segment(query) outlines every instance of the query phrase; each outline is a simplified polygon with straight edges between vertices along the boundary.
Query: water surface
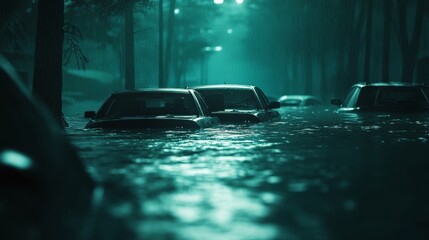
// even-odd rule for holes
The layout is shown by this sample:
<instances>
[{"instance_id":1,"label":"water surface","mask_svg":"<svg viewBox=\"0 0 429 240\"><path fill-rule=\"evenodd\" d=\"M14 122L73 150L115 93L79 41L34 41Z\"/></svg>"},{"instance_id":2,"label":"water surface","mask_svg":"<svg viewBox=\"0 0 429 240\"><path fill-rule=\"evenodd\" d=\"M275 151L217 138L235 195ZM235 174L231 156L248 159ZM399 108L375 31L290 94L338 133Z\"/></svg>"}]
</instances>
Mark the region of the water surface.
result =
<instances>
[{"instance_id":1,"label":"water surface","mask_svg":"<svg viewBox=\"0 0 429 240\"><path fill-rule=\"evenodd\" d=\"M104 183L110 200L106 204L110 214L126 222L136 239L386 239L421 239L428 235L429 223L428 192L429 117L425 115L355 114L336 114L330 109L281 109L282 120L278 122L240 126L228 125L195 131L172 130L112 131L82 129L86 120L79 117L70 117L71 128L66 130L94 178Z\"/></svg>"}]
</instances>

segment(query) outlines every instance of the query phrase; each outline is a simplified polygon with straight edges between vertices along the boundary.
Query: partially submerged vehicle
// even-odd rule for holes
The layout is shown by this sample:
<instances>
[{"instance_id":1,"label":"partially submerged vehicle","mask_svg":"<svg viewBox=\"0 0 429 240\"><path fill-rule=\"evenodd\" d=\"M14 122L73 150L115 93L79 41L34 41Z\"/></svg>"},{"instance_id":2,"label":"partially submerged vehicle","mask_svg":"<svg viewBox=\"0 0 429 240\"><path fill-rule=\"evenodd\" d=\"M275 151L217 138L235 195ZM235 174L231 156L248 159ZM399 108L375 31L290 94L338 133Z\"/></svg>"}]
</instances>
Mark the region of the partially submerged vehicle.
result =
<instances>
[{"instance_id":1,"label":"partially submerged vehicle","mask_svg":"<svg viewBox=\"0 0 429 240\"><path fill-rule=\"evenodd\" d=\"M92 111L85 112L85 117L92 118L87 124L85 128L130 129L142 128L197 129L212 127L220 123L218 118L210 116L208 109L202 97L196 91L189 89L169 89L153 89L131 90L122 91L114 93L107 99L101 107L98 112Z\"/></svg>"},{"instance_id":2,"label":"partially submerged vehicle","mask_svg":"<svg viewBox=\"0 0 429 240\"><path fill-rule=\"evenodd\" d=\"M222 123L255 123L269 121L276 121L280 119L280 114L276 111L272 109L280 108L280 104L276 101L270 103L266 96L260 88L248 85L224 84L222 85L210 85L194 87L192 88L200 93L201 93L210 110L212 115L218 117Z\"/></svg>"},{"instance_id":3,"label":"partially submerged vehicle","mask_svg":"<svg viewBox=\"0 0 429 240\"><path fill-rule=\"evenodd\" d=\"M311 95L283 95L277 100L280 102L280 106L283 107L308 107L319 106L322 104L320 100L316 97Z\"/></svg>"},{"instance_id":4,"label":"partially submerged vehicle","mask_svg":"<svg viewBox=\"0 0 429 240\"><path fill-rule=\"evenodd\" d=\"M0 222L2 239L99 239L97 233L99 226L99 216L107 216L99 210L105 202L102 187L92 179L72 144L68 140L58 122L44 104L34 97L27 87L23 84L14 68L4 56L0 53L0 88L3 92L0 96L0 109L2 113L0 128Z\"/></svg>"},{"instance_id":5,"label":"partially submerged vehicle","mask_svg":"<svg viewBox=\"0 0 429 240\"><path fill-rule=\"evenodd\" d=\"M337 99L332 99L331 104L339 106L338 112L420 112L429 111L429 87L421 84L391 83L359 83L354 85L353 85L344 101Z\"/></svg>"}]
</instances>

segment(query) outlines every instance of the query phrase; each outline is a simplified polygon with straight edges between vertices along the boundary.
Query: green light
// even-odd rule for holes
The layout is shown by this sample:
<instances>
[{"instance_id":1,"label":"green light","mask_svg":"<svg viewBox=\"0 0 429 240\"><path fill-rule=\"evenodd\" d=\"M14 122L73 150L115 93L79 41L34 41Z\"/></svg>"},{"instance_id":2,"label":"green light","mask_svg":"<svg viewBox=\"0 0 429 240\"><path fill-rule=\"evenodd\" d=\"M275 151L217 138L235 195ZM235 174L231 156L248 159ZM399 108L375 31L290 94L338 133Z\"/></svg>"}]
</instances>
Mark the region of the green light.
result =
<instances>
[{"instance_id":1,"label":"green light","mask_svg":"<svg viewBox=\"0 0 429 240\"><path fill-rule=\"evenodd\" d=\"M214 0L214 3L217 4L223 4L224 2L224 0Z\"/></svg>"},{"instance_id":2,"label":"green light","mask_svg":"<svg viewBox=\"0 0 429 240\"><path fill-rule=\"evenodd\" d=\"M243 0L236 0L236 1L237 4L241 4L245 1Z\"/></svg>"},{"instance_id":3,"label":"green light","mask_svg":"<svg viewBox=\"0 0 429 240\"><path fill-rule=\"evenodd\" d=\"M180 9L176 8L175 10L174 8L174 14L176 14L176 15L180 13Z\"/></svg>"},{"instance_id":4,"label":"green light","mask_svg":"<svg viewBox=\"0 0 429 240\"><path fill-rule=\"evenodd\" d=\"M32 160L26 156L19 152L12 150L6 150L0 153L0 161L1 163L17 169L26 170L32 167Z\"/></svg>"}]
</instances>

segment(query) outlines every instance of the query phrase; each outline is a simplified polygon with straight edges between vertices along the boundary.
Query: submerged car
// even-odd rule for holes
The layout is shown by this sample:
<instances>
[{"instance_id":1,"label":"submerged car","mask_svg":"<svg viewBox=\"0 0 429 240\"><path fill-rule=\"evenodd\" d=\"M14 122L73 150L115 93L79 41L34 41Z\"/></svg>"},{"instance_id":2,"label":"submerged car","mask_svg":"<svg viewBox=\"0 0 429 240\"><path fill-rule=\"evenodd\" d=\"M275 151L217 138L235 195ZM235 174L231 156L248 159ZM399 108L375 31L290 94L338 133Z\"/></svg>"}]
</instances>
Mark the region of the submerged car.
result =
<instances>
[{"instance_id":1,"label":"submerged car","mask_svg":"<svg viewBox=\"0 0 429 240\"><path fill-rule=\"evenodd\" d=\"M278 101L270 102L269 101L266 96L260 88L254 86L244 85L225 84L223 85L210 85L194 87L193 89L199 92L204 98L213 116L218 117L222 123L255 123L269 121L276 121L280 119L280 114L273 109L281 107Z\"/></svg>"},{"instance_id":2,"label":"submerged car","mask_svg":"<svg viewBox=\"0 0 429 240\"><path fill-rule=\"evenodd\" d=\"M306 107L319 106L321 105L321 101L319 99L314 96L310 95L283 95L277 100L280 102L280 106L283 107Z\"/></svg>"},{"instance_id":3,"label":"submerged car","mask_svg":"<svg viewBox=\"0 0 429 240\"><path fill-rule=\"evenodd\" d=\"M132 90L116 92L109 97L101 107L97 113L93 111L85 112L85 116L92 119L87 123L86 128L124 128L128 129L139 128L175 128L196 129L212 127L220 123L218 118L210 116L207 106L198 92L190 89L144 89L140 90Z\"/></svg>"},{"instance_id":4,"label":"submerged car","mask_svg":"<svg viewBox=\"0 0 429 240\"><path fill-rule=\"evenodd\" d=\"M331 104L339 106L338 112L351 112L355 111L368 112L412 112L429 111L429 103L428 99L429 93L429 87L424 85L416 84L394 83L361 83L353 85L344 101L337 99L332 99Z\"/></svg>"}]
</instances>

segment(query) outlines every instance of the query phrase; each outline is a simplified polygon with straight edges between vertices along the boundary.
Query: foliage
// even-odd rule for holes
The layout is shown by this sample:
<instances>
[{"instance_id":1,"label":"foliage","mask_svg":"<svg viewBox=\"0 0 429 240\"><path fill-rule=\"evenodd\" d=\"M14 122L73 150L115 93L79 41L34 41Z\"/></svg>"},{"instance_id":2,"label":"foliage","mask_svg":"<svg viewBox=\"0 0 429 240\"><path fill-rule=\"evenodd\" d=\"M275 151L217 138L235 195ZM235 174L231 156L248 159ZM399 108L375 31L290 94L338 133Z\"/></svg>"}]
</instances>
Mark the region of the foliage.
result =
<instances>
[{"instance_id":1,"label":"foliage","mask_svg":"<svg viewBox=\"0 0 429 240\"><path fill-rule=\"evenodd\" d=\"M181 9L179 14L175 17L175 25L172 54L173 68L175 79L175 86L178 87L185 84L182 82L185 81L184 76L185 73L190 70L190 66L199 62L202 57L202 47L214 45L213 38L210 34L213 19L220 16L222 14L217 6L210 1L195 1L178 1L177 6Z\"/></svg>"},{"instance_id":2,"label":"foliage","mask_svg":"<svg viewBox=\"0 0 429 240\"><path fill-rule=\"evenodd\" d=\"M74 57L77 65L79 69L81 68L85 69L85 64L89 63L88 62L88 59L84 54L80 46L79 47L79 42L82 38L82 34L79 29L75 26L69 23L65 23L64 26L65 43L67 46L63 51L64 66L65 65L67 65L72 57L73 55Z\"/></svg>"}]
</instances>

